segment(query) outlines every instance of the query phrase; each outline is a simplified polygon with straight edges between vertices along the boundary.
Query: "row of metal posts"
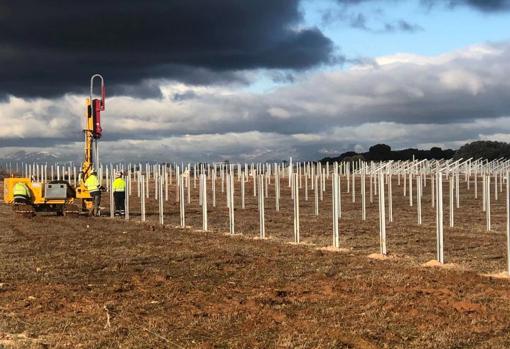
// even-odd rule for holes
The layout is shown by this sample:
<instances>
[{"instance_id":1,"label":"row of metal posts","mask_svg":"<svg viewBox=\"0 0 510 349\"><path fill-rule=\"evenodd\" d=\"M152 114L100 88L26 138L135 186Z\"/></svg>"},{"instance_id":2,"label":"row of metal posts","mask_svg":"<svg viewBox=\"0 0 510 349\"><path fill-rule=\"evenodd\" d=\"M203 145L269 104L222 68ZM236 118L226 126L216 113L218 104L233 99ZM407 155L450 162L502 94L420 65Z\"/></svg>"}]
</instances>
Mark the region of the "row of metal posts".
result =
<instances>
[{"instance_id":1,"label":"row of metal posts","mask_svg":"<svg viewBox=\"0 0 510 349\"><path fill-rule=\"evenodd\" d=\"M450 227L454 227L454 208L460 208L459 179L462 168L469 191L473 175L474 195L478 199L478 176L482 177L482 209L486 214L487 231L491 231L491 178L494 178L494 199L498 200L498 192L503 191L503 182L507 182L507 234L508 248L510 253L510 244L508 204L508 161L487 162L470 160L462 162L458 161L400 162L383 171L376 171L374 163L359 162L334 164L332 188L333 204L333 247L340 247L338 219L341 218L340 179L342 175L347 178L346 193L352 193L352 201L355 202L356 193L355 184L357 175L361 179L361 218L366 221L366 176L369 175L369 187L370 199L372 203L373 194L379 196L381 253L386 254L386 241L385 234L386 226L385 181L388 187L388 221L393 222L392 203L392 174L397 174L398 185L402 175L404 182L403 196L409 196L409 205L413 207L413 178L416 182L416 195L418 224L422 224L422 202L423 188L427 183L427 174L431 179L431 205L436 207L437 257L439 262L444 263L443 246L443 177L446 173L449 185L449 197ZM285 164L253 164L244 166L244 171L240 164L234 165L219 164L207 165L207 172L203 164L193 166L193 185L196 186L197 172L201 182L200 201L203 211L203 230L207 230L207 178L211 179L214 206L216 205L215 194L216 175L219 168L223 191L226 177L229 208L230 233L234 234L234 173L237 166L238 181L242 181L241 188L241 207L245 207L245 194L244 185L250 176L253 178L254 196L259 196L260 236L265 238L264 199L267 195L272 172L275 182L275 209L279 211L280 182ZM185 228L184 200L186 187L188 204L190 200L190 186L191 168L189 164L183 173L178 166L146 164L144 173L141 163L135 171L131 165L99 166L100 180L106 179L106 185L111 194L114 170L127 170L126 219L129 219L129 196L131 192L131 175L137 182L138 194L141 198L141 220L145 222L145 198L149 196L149 182L152 176L156 184L154 196L159 202L159 223L164 224L164 209L163 198L168 201L168 185L171 181L174 167L179 194L175 199L180 202L181 226ZM315 193L315 215L319 214L319 196L322 201L326 181L330 174L329 163L323 168L321 164L303 163L291 164L287 167L289 184L294 205L294 242L300 243L299 206L299 192L304 178L305 200L308 200L308 178ZM28 163L16 164L16 171L21 170L24 175L42 180L74 179L75 183L78 179L76 166L69 166ZM113 203L113 194L109 198ZM371 191L376 186L377 191ZM258 195L255 187L259 188Z\"/></svg>"}]
</instances>

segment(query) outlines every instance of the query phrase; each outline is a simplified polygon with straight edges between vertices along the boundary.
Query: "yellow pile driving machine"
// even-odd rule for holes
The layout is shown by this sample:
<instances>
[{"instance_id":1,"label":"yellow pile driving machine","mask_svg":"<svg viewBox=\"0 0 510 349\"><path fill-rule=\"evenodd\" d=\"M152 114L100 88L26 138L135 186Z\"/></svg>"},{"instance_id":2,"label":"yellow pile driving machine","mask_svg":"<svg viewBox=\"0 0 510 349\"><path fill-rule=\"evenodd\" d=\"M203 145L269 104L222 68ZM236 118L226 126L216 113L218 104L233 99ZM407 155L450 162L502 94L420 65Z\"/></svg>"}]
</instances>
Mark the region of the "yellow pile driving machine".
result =
<instances>
[{"instance_id":1,"label":"yellow pile driving machine","mask_svg":"<svg viewBox=\"0 0 510 349\"><path fill-rule=\"evenodd\" d=\"M90 213L93 205L93 200L85 185L86 180L94 170L94 165L99 163L98 141L102 136L101 119L101 111L105 111L105 86L103 76L96 74L91 77L90 84L90 96L86 101L86 121L84 131L85 142L84 157L78 182L76 188L72 186L70 182L65 180L51 181L35 181L30 178L17 178L13 177L4 179L4 202L12 205L15 212L24 216L33 215L37 212L53 212L59 215ZM98 79L100 83L100 98L93 98L94 83Z\"/></svg>"}]
</instances>

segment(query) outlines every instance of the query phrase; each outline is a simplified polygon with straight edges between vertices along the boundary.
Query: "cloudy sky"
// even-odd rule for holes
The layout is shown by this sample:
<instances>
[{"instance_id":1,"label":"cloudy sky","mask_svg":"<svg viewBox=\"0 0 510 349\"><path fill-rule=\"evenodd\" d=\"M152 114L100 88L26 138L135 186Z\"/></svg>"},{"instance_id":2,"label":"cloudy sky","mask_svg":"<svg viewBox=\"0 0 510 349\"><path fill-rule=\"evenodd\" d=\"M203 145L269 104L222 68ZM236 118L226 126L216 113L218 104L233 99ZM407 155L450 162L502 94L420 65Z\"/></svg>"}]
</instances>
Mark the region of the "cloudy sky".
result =
<instances>
[{"instance_id":1,"label":"cloudy sky","mask_svg":"<svg viewBox=\"0 0 510 349\"><path fill-rule=\"evenodd\" d=\"M350 150L361 151L376 143L386 143L394 148L439 146L456 148L468 141L483 139L510 141L510 0L189 0L136 0L108 1L90 0L79 6L78 1L0 0L0 158L8 158L19 151L51 153L63 159L80 159L82 151L82 122L90 75L100 73L106 78L108 98L103 118L104 135L100 144L104 161L138 160L207 161L225 160L244 161L280 160L292 156L296 159L317 159Z\"/></svg>"}]
</instances>

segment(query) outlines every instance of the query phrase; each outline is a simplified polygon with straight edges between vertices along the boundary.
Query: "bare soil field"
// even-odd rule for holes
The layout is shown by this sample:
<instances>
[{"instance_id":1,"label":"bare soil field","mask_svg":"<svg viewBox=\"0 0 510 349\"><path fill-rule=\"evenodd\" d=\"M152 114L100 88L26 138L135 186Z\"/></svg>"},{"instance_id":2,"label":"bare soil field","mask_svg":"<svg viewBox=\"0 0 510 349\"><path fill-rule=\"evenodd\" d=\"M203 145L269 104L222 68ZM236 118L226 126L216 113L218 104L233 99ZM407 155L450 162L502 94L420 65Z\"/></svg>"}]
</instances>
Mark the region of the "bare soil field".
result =
<instances>
[{"instance_id":1,"label":"bare soil field","mask_svg":"<svg viewBox=\"0 0 510 349\"><path fill-rule=\"evenodd\" d=\"M139 203L134 185L131 200L131 220L100 218L38 216L28 220L15 217L8 206L0 205L0 347L12 348L145 348L149 347L198 348L504 348L510 347L510 280L485 277L481 274L501 272L506 268L504 195L492 204L493 231L485 232L485 216L481 209L481 195L475 200L472 186L469 192L462 180L460 207L455 213L455 228L445 227L445 258L452 268L424 267L423 263L435 258L435 212L430 203L430 185L424 188L423 225L417 225L416 206L410 207L408 197L402 196L402 187L393 182L394 222L387 225L389 259L366 258L379 249L377 197L368 206L367 221L362 222L358 180L355 204L342 179L342 214L340 228L342 252L323 249L332 243L330 182L320 205L320 216L314 215L312 190L305 202L304 185L300 195L302 245L291 244L293 233L292 203L286 178L281 181L282 197L280 213L274 210L274 190L271 184L266 202L266 240L258 240L258 212L251 182L247 184L246 209L240 209L239 185L236 181L236 236L228 236L228 211L219 180L217 184L217 204L214 209L209 186L209 232L201 232L201 209L198 204L198 188L191 183L191 204L186 206L186 229L178 229L179 215L174 186L170 188L170 198L165 204L165 226L157 225L157 205L152 196L147 202L148 223L139 223ZM448 221L448 197L445 185L445 225ZM104 206L107 215L108 201L105 194Z\"/></svg>"}]
</instances>

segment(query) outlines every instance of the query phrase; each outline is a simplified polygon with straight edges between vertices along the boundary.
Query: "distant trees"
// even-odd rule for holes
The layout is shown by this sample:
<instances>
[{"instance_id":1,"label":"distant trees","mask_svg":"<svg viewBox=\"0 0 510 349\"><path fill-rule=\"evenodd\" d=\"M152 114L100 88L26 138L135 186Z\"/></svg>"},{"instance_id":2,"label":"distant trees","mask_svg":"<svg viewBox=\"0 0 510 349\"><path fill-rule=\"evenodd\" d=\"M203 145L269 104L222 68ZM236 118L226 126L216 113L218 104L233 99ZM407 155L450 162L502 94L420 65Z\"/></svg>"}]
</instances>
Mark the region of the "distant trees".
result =
<instances>
[{"instance_id":1,"label":"distant trees","mask_svg":"<svg viewBox=\"0 0 510 349\"><path fill-rule=\"evenodd\" d=\"M362 161L366 161L366 160L362 154L357 154L355 153L354 155L346 157L345 156L343 161L349 162L353 162L361 160Z\"/></svg>"},{"instance_id":2,"label":"distant trees","mask_svg":"<svg viewBox=\"0 0 510 349\"><path fill-rule=\"evenodd\" d=\"M459 158L467 159L471 158L476 159L481 158L491 160L502 158L510 158L510 145L509 143L493 141L477 141L463 145L460 149L458 149L455 155L455 159L461 159Z\"/></svg>"},{"instance_id":3,"label":"distant trees","mask_svg":"<svg viewBox=\"0 0 510 349\"><path fill-rule=\"evenodd\" d=\"M468 158L493 160L501 158L505 158L510 159L510 143L491 141L476 141L464 145L456 151L449 149L444 150L439 147L433 147L429 150L422 150L410 148L396 151L392 151L390 146L383 144L377 144L370 147L368 152L362 153L357 153L352 151L346 152L337 157L330 157L322 159L321 162L348 161L356 161L359 159L370 161L405 160L440 159L470 159Z\"/></svg>"},{"instance_id":4,"label":"distant trees","mask_svg":"<svg viewBox=\"0 0 510 349\"><path fill-rule=\"evenodd\" d=\"M427 159L451 159L456 152L450 149L443 150L438 147L434 147L429 150L408 149L393 151L389 145L383 144L377 144L370 147L368 152L362 153L357 153L352 151L346 152L337 157L330 157L322 159L321 162L348 161L355 161L359 159L370 161L405 160L412 160L413 158L418 160Z\"/></svg>"},{"instance_id":5,"label":"distant trees","mask_svg":"<svg viewBox=\"0 0 510 349\"><path fill-rule=\"evenodd\" d=\"M432 147L430 150L430 154L433 159L439 159L443 156L444 156L443 150L439 147Z\"/></svg>"},{"instance_id":6,"label":"distant trees","mask_svg":"<svg viewBox=\"0 0 510 349\"><path fill-rule=\"evenodd\" d=\"M368 160L379 161L391 160L393 156L393 151L392 153L391 147L385 144L379 144L369 147L369 151L365 156Z\"/></svg>"}]
</instances>

